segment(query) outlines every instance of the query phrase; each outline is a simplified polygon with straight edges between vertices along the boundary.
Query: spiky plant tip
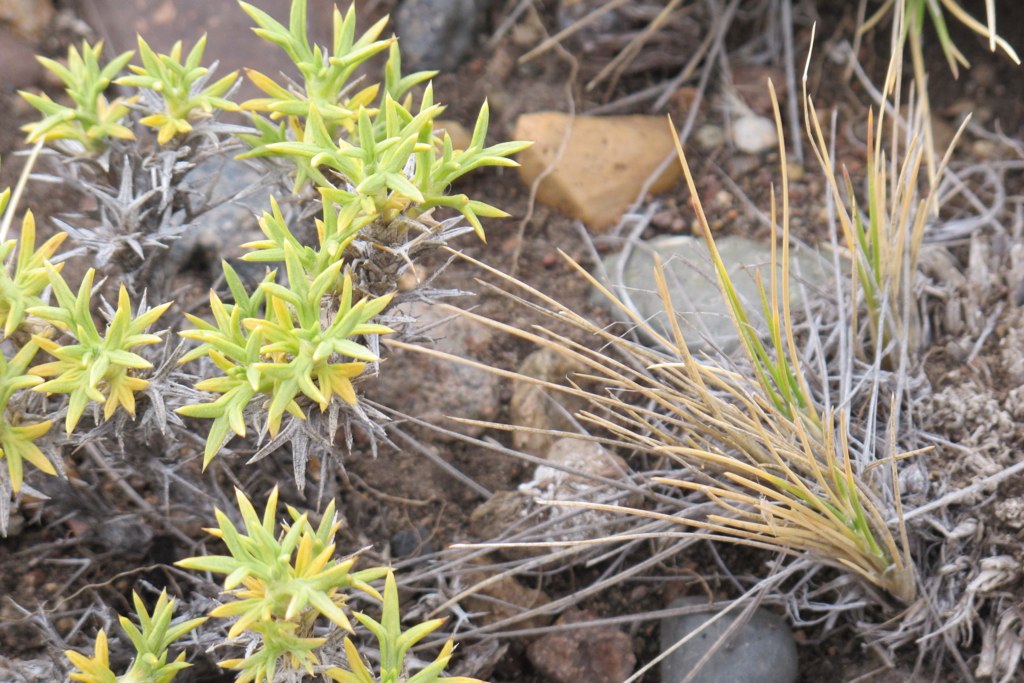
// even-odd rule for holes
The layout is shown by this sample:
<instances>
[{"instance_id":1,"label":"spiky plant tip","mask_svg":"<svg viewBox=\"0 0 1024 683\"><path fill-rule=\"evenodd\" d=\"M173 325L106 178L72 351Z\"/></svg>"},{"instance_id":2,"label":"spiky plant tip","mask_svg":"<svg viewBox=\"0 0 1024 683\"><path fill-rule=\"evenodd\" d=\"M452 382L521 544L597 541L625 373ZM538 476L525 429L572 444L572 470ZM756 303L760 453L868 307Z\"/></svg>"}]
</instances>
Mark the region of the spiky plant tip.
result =
<instances>
[{"instance_id":1,"label":"spiky plant tip","mask_svg":"<svg viewBox=\"0 0 1024 683\"><path fill-rule=\"evenodd\" d=\"M29 308L28 312L65 329L77 343L65 345L37 334L32 338L40 348L55 358L52 362L36 365L30 370L31 374L48 379L32 389L47 394L65 394L69 396L66 431L70 436L89 402L103 403L106 420L121 406L133 417L135 412L135 394L148 386L147 380L131 375L131 371L152 368L150 362L133 351L136 347L158 343L162 339L159 335L146 332L172 304L168 303L132 315L130 298L123 283L119 290L118 305L103 336L96 327L91 310L91 298L95 269L87 271L77 294L73 293L56 269L48 263L44 263L49 282L57 299L58 306L37 306Z\"/></svg>"},{"instance_id":2,"label":"spiky plant tip","mask_svg":"<svg viewBox=\"0 0 1024 683\"><path fill-rule=\"evenodd\" d=\"M46 264L50 265L59 273L64 263L54 264L50 261L67 237L67 233L59 233L51 237L36 249L36 233L34 215L29 209L23 218L20 236L17 240L9 240L0 245L0 316L4 338L10 337L25 321L29 308L42 304L39 296L49 283Z\"/></svg>"},{"instance_id":3,"label":"spiky plant tip","mask_svg":"<svg viewBox=\"0 0 1024 683\"><path fill-rule=\"evenodd\" d=\"M28 142L69 139L81 143L89 152L97 152L106 147L106 138L134 139L134 133L120 122L129 114L129 105L135 100L119 98L110 103L103 94L134 54L130 51L122 53L101 67L100 58L103 48L102 40L93 45L83 40L81 53L73 45L68 48L67 65L44 57L37 57L39 62L62 80L75 106L67 107L51 100L48 96L19 91L21 96L45 116L41 121L28 124L21 129L29 133Z\"/></svg>"},{"instance_id":4,"label":"spiky plant tip","mask_svg":"<svg viewBox=\"0 0 1024 683\"><path fill-rule=\"evenodd\" d=\"M327 670L325 674L338 683L364 683L377 680L386 681L403 679L407 671L405 657L409 649L439 628L446 619L435 619L424 622L402 631L397 583L392 570L386 570L380 622L363 613L355 613L355 618L374 635L379 645L380 652L379 679L365 663L351 640L346 637L344 645L348 669L336 667ZM409 683L435 683L439 681L450 681L458 683L484 683L467 677L442 678L442 674L447 667L452 655L454 644L450 638L432 662L415 674L408 677Z\"/></svg>"},{"instance_id":5,"label":"spiky plant tip","mask_svg":"<svg viewBox=\"0 0 1024 683\"><path fill-rule=\"evenodd\" d=\"M171 645L208 620L203 617L172 623L175 602L162 590L151 613L138 594L133 592L133 601L138 621L138 626L129 618L120 616L118 621L136 652L129 669L120 677L110 668L109 647L106 632L101 629L96 636L93 656L89 657L73 650L65 650L65 655L77 671L70 673L70 679L84 683L116 683L120 682L170 683L180 671L191 666L185 660L185 653L181 652L173 659L169 660L169 649Z\"/></svg>"},{"instance_id":6,"label":"spiky plant tip","mask_svg":"<svg viewBox=\"0 0 1024 683\"><path fill-rule=\"evenodd\" d=\"M169 54L160 54L154 51L142 37L138 37L139 53L143 62L142 66L129 65L133 75L121 77L115 83L152 91L163 104L162 110L153 111L138 121L142 125L157 129L159 145L165 145L177 136L187 134L192 131L192 125L197 119L210 116L214 110L238 111L238 105L224 97L237 81L237 71L230 73L211 85L204 87L208 69L200 65L206 44L205 33L189 53L184 62L181 61L182 45L181 40L175 43Z\"/></svg>"},{"instance_id":7,"label":"spiky plant tip","mask_svg":"<svg viewBox=\"0 0 1024 683\"><path fill-rule=\"evenodd\" d=\"M240 531L222 511L214 511L219 525L212 533L224 542L230 555L193 557L177 562L179 567L225 575L223 586L229 599L209 613L210 617L235 619L228 632L229 638L237 638L248 632L259 636L260 647L243 659L228 659L220 663L221 667L241 671L243 677L257 678L279 668L308 670L318 662L317 653L326 640L306 633L309 624L321 617L347 632L354 633L353 625L345 612L348 591L359 590L380 597L367 583L384 575L385 567L352 571L356 558L340 561L334 558L334 536L339 528L332 503L326 508L320 525L315 529L306 515L289 508L292 524L278 523L277 516L278 489L271 491L261 517L245 493L236 489L236 503L245 528Z\"/></svg>"}]
</instances>

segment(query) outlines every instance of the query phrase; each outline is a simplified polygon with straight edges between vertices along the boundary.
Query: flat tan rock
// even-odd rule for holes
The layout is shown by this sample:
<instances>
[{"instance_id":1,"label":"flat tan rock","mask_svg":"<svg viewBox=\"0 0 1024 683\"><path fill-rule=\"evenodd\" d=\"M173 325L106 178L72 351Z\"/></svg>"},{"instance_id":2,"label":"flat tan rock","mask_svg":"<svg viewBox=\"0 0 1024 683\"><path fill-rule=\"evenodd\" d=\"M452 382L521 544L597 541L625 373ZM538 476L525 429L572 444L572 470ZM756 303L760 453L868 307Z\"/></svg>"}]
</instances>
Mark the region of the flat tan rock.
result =
<instances>
[{"instance_id":1,"label":"flat tan rock","mask_svg":"<svg viewBox=\"0 0 1024 683\"><path fill-rule=\"evenodd\" d=\"M530 429L514 431L512 437L515 449L537 455L543 455L557 438L555 434L532 430L573 431L573 423L567 416L585 407L584 403L570 395L556 392L525 380L515 380L509 407L511 424ZM517 369L518 374L552 383L565 384L571 374L585 371L586 367L549 349L538 349L527 356ZM555 404L561 405L565 411L557 409Z\"/></svg>"},{"instance_id":2,"label":"flat tan rock","mask_svg":"<svg viewBox=\"0 0 1024 683\"><path fill-rule=\"evenodd\" d=\"M517 156L523 181L528 187L554 161L566 134L570 136L565 150L552 171L541 181L537 196L541 202L580 220L592 230L599 231L613 227L636 198L647 180L674 147L667 119L659 116L645 116L573 117L557 112L540 112L522 115L516 123L513 139L535 141L534 145ZM649 189L655 194L669 190L682 174L679 163L671 163Z\"/></svg>"},{"instance_id":3,"label":"flat tan rock","mask_svg":"<svg viewBox=\"0 0 1024 683\"><path fill-rule=\"evenodd\" d=\"M459 122L454 120L440 119L434 122L435 132L442 136L446 132L451 138L454 149L459 150L467 149L471 142L472 136L472 132Z\"/></svg>"}]
</instances>

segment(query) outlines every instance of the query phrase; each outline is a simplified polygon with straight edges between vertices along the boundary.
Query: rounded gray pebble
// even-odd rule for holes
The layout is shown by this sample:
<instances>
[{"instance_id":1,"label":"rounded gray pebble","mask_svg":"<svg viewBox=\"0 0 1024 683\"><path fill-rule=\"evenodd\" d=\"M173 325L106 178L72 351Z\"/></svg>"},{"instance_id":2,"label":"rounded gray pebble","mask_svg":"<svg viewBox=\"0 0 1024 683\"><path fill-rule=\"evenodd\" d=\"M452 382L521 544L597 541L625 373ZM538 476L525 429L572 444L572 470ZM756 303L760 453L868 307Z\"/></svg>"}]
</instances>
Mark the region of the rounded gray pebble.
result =
<instances>
[{"instance_id":1,"label":"rounded gray pebble","mask_svg":"<svg viewBox=\"0 0 1024 683\"><path fill-rule=\"evenodd\" d=\"M664 236L640 243L630 254L622 273L622 280L633 308L639 317L648 321L657 332L671 339L672 331L665 318L664 305L659 296L654 273L654 255L658 254L663 262L670 295L682 331L691 352L712 351L717 348L728 354L738 348L739 339L720 290L707 246L703 238L687 236ZM759 271L766 290L770 281L770 244L735 235L727 235L715 240L738 295L755 329L766 330L756 275ZM791 254L791 275L790 306L799 307L802 298L801 287L806 286L808 292L815 290L824 291L833 276L831 265L815 252L805 248L794 248ZM613 316L625 322L630 320L616 307L611 307L606 298L595 289L591 295L592 302L607 308ZM620 254L614 254L605 258L604 265L614 283Z\"/></svg>"},{"instance_id":2,"label":"rounded gray pebble","mask_svg":"<svg viewBox=\"0 0 1024 683\"><path fill-rule=\"evenodd\" d=\"M397 532L391 537L390 542L392 555L397 558L406 558L417 557L435 552L435 547L431 539L430 529L420 526Z\"/></svg>"},{"instance_id":3,"label":"rounded gray pebble","mask_svg":"<svg viewBox=\"0 0 1024 683\"><path fill-rule=\"evenodd\" d=\"M790 628L778 615L759 607L752 615L748 623L733 634L730 641L715 653L693 679L693 683L795 683L798 675L798 659L795 641ZM694 668L707 651L728 628L742 610L738 606L734 611L710 625L664 659L661 665L661 683L680 683ZM716 612L710 611L664 619L661 623L661 650L666 650L714 617ZM707 605L706 597L687 597L674 601L670 607Z\"/></svg>"}]
</instances>

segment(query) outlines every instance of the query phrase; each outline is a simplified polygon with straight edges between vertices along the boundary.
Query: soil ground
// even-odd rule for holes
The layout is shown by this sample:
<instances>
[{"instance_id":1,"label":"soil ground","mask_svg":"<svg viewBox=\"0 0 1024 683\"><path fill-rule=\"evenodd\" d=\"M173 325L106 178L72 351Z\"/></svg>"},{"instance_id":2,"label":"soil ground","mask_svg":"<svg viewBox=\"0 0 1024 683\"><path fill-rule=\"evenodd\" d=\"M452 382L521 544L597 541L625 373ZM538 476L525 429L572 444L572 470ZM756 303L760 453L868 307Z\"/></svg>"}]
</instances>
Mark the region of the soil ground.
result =
<instances>
[{"instance_id":1,"label":"soil ground","mask_svg":"<svg viewBox=\"0 0 1024 683\"><path fill-rule=\"evenodd\" d=\"M44 609L60 636L81 645L77 616L86 604L101 603L124 613L132 587L141 579L189 590L166 566L192 552L178 537L141 517L112 472L99 490L77 492L78 500L57 506L25 504L23 529L0 543L0 653L15 660L46 656L52 646L26 615ZM467 519L481 499L425 459L407 451L383 448L376 460L359 451L344 458L348 476L341 484L346 540L354 548L371 545L370 557L385 553L395 532L427 527L435 548L469 536ZM602 104L600 97L582 90L582 78L568 84L568 61L553 52L521 66L515 61L555 26L554 3L536 3L537 16L522 19L508 36L435 80L435 89L450 106L445 117L469 123L485 96L491 101L493 139L509 139L514 118L522 112L568 109L567 91L575 98L575 110L581 114ZM530 208L528 190L511 170L481 172L463 190L510 213L510 219L488 223L488 246L464 237L464 253L517 276L540 290L553 293L579 311L602 316L589 302L587 285L559 260L557 249L563 249L585 266L592 266L590 252L573 220L541 205ZM989 54L977 38L954 29L954 35L974 67L956 83L949 79L942 56L934 49L928 53L929 69L944 86L934 89L933 107L941 123L951 127L966 108L975 111L980 123L1020 141L1024 116L1021 73L1001 57ZM697 156L695 169L712 225L719 231L765 237L766 227L747 211L738 193L763 210L778 165L775 155L743 156L726 146ZM808 629L800 631L802 681L849 681L879 667L845 628L829 633ZM659 607L690 587L663 579L688 572L717 577L713 557L698 555L673 560L658 579L626 585L580 605L604 617ZM818 108L838 107L841 127L839 158L857 159L869 98L856 81L845 83L831 72L838 69L822 56L812 63L811 86ZM937 390L973 380L1001 401L1014 386L998 385L1005 372L999 329L969 366L948 356L945 339L936 339L930 378ZM437 439L445 460L491 491L512 490L528 476L526 465L458 443ZM0 153L4 160L0 185L14 184L22 162L13 152L25 148L19 126L35 115L15 93L0 91ZM808 243L822 239L823 185L810 160L802 176L794 179L791 191L797 211L793 230ZM471 301L479 312L523 328L536 320L526 309L517 309L472 282L481 273L467 264L455 263L444 273L443 284L479 292ZM686 191L680 187L659 199L663 208L643 237L690 230ZM45 230L53 230L48 218L70 210L80 198L33 183L21 204L34 210ZM831 41L850 34L855 3L820 2L819 55L824 55ZM524 655L524 643L515 640L493 674L494 683L545 683ZM100 495L125 514L118 543L98 538L96 527L110 522L89 515L89 498ZM477 360L502 368L515 368L532 349L522 342L497 338ZM1000 22L1010 43L1024 48L1024 4L1001 3ZM864 43L861 58L870 74L882 70L889 32L881 29ZM657 624L642 623L629 628L640 663L655 655ZM671 72L654 68L621 81L608 101L668 78ZM67 21L38 46L45 55L59 56L74 37ZM482 45L508 17L514 2L495 2L478 39ZM552 595L562 595L591 580L587 569L543 586ZM697 123L722 123L716 97L721 85L714 79ZM198 541L210 520L198 514L180 515L178 530ZM162 500L157 484L135 477L126 483L154 505ZM727 40L738 56L757 25L743 23ZM291 481L290 464L262 463L259 476ZM728 550L752 574L763 568L764 555ZM229 680L204 662L187 675L191 681ZM809 30L803 23L796 32L798 55L805 52ZM80 455L68 454L71 469L92 466ZM56 3L65 18L76 11L74 1ZM961 147L969 157L979 149L971 137ZM304 502L293 488L285 494L294 505ZM1020 191L1020 176L1006 180L1012 192ZM982 2L965 3L977 16L983 13ZM896 667L913 666L913 650ZM508 434L495 432L491 437L508 444ZM618 113L647 113L641 105ZM610 242L598 242L601 251L615 248ZM496 420L509 417L504 403ZM374 9L386 12L388 3L377 2ZM730 590L712 578L713 589ZM887 680L882 673L862 680ZM504 387L502 397L506 402L512 389ZM429 430L417 435L429 443ZM1020 556L1019 547L1006 550Z\"/></svg>"}]
</instances>

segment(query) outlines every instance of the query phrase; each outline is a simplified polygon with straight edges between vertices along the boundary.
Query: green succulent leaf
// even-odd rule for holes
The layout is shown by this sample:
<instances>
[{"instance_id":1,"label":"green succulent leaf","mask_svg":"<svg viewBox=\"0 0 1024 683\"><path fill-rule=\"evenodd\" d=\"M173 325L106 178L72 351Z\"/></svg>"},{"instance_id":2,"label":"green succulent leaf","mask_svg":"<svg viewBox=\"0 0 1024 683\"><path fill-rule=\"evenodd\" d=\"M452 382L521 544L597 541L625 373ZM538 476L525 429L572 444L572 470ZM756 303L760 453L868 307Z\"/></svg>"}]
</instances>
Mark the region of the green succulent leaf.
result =
<instances>
[{"instance_id":1,"label":"green succulent leaf","mask_svg":"<svg viewBox=\"0 0 1024 683\"><path fill-rule=\"evenodd\" d=\"M78 670L70 673L70 680L85 683L118 683L118 676L110 669L109 648L106 633L101 629L97 635L94 647L94 653L92 658L72 650L65 651L65 655L71 663Z\"/></svg>"},{"instance_id":2,"label":"green succulent leaf","mask_svg":"<svg viewBox=\"0 0 1024 683\"><path fill-rule=\"evenodd\" d=\"M434 661L411 677L406 678L408 668L404 658L410 648L435 631L444 623L445 619L434 619L416 625L407 630L402 630L397 584L393 573L388 569L385 578L385 587L382 599L382 619L378 622L364 613L355 613L355 618L374 635L378 642L380 651L379 676L375 677L364 663L354 645L347 638L345 642L346 656L350 669L330 668L326 673L331 679L340 683L375 683L379 681L407 681L411 683L434 683L441 680L459 683L483 683L467 677L441 678L451 658L453 643L449 640Z\"/></svg>"},{"instance_id":3,"label":"green succulent leaf","mask_svg":"<svg viewBox=\"0 0 1024 683\"><path fill-rule=\"evenodd\" d=\"M271 435L277 435L285 412L301 420L306 418L300 400L308 400L325 412L335 396L347 405L356 405L357 398L352 381L364 371L365 364L379 359L355 338L391 333L391 328L372 322L391 301L391 295L353 302L351 275L342 275L344 261L332 260L331 253L341 253L356 233L350 226L343 229L337 213L329 209L317 229L329 248L317 251L298 242L287 227L276 201L272 201L271 213L263 215L261 226L268 239L248 244L255 260L284 260L288 286L277 283L271 273L250 297L233 270L227 279L237 304L225 304L211 291L211 309L215 324L189 316L195 327L180 334L203 343L182 358L184 363L207 355L225 374L198 383L196 389L221 394L211 402L184 406L177 411L184 416L213 420L204 453L204 468L216 455L231 432L245 436L244 411L259 396L265 397L266 426ZM337 300L332 319L325 319L321 309L325 297ZM253 315L242 319L243 308Z\"/></svg>"},{"instance_id":4,"label":"green succulent leaf","mask_svg":"<svg viewBox=\"0 0 1024 683\"><path fill-rule=\"evenodd\" d=\"M4 413L0 418L0 460L5 458L13 492L19 492L24 476L24 463L27 462L44 473L52 476L56 475L56 470L35 442L49 431L52 423L48 420L42 422L27 424L16 424Z\"/></svg>"},{"instance_id":5,"label":"green succulent leaf","mask_svg":"<svg viewBox=\"0 0 1024 683\"><path fill-rule=\"evenodd\" d=\"M257 25L256 34L283 49L302 75L304 87L302 92L296 92L280 85L268 76L252 70L246 72L252 82L269 97L253 99L241 104L244 109L266 112L274 119L286 116L308 119L314 111L319 114L332 134L351 125L354 112L371 101L376 94L376 86L347 97L348 81L361 64L394 43L394 39L377 40L384 28L387 19L379 21L357 40L355 36L356 17L353 5L344 16L335 8L333 16L333 41L330 49L310 43L307 34L306 0L293 0L287 28L267 13L246 2L239 3Z\"/></svg>"},{"instance_id":6,"label":"green succulent leaf","mask_svg":"<svg viewBox=\"0 0 1024 683\"><path fill-rule=\"evenodd\" d=\"M181 652L174 660L168 661L168 649L170 645L205 622L207 617L196 618L172 624L175 601L168 598L166 591L162 591L150 615L138 594L133 593L133 601L139 621L139 626L135 626L127 617L120 617L119 622L137 652L131 667L124 677L124 681L139 680L156 683L170 683L179 671L192 666L184 661L185 653Z\"/></svg>"},{"instance_id":7,"label":"green succulent leaf","mask_svg":"<svg viewBox=\"0 0 1024 683\"><path fill-rule=\"evenodd\" d=\"M218 526L209 533L223 540L230 554L188 558L177 563L179 567L225 575L224 588L231 600L214 609L210 617L235 619L228 636L233 639L247 630L260 635L260 644L256 651L243 659L233 659L220 662L221 667L240 671L251 680L273 675L274 671L286 665L311 672L318 661L315 653L325 639L305 637L299 631L308 632L308 625L322 617L351 632L352 625L344 610L348 591L357 590L379 599L381 595L365 582L382 576L383 568L351 572L356 559L339 560L335 558L335 537L340 527L334 500L325 508L319 525L315 529L307 517L290 508L291 524L277 522L278 491L276 487L271 493L261 516L244 493L236 489L236 499L244 530L238 529L226 514L216 510Z\"/></svg>"},{"instance_id":8,"label":"green succulent leaf","mask_svg":"<svg viewBox=\"0 0 1024 683\"><path fill-rule=\"evenodd\" d=\"M121 77L115 83L154 91L162 97L164 104L163 110L150 112L140 123L158 130L158 143L164 145L179 134L186 134L192 130L192 122L201 117L211 115L214 109L233 111L239 110L238 105L223 97L237 81L237 72L233 72L206 87L208 69L200 65L206 45L205 33L191 50L182 64L182 41L175 42L169 54L157 54L140 35L138 39L139 53L143 62L142 66L130 65L133 75Z\"/></svg>"},{"instance_id":9,"label":"green succulent leaf","mask_svg":"<svg viewBox=\"0 0 1024 683\"><path fill-rule=\"evenodd\" d=\"M172 305L168 303L138 313L137 317L132 317L130 300L124 284L120 287L117 307L104 335L99 333L92 316L90 303L95 271L91 268L83 279L77 295L73 294L57 269L48 263L43 265L59 306L36 306L28 309L28 313L47 320L64 330L79 343L64 345L38 334L32 337L40 349L54 357L54 361L32 367L29 374L48 379L32 389L48 394L67 394L69 398L65 427L68 434L73 431L89 402L104 403L104 419L109 419L120 406L135 417L135 394L148 386L148 381L129 374L129 370L151 368L150 363L130 350L136 347L160 342L160 336L145 332Z\"/></svg>"},{"instance_id":10,"label":"green succulent leaf","mask_svg":"<svg viewBox=\"0 0 1024 683\"><path fill-rule=\"evenodd\" d=\"M7 338L24 323L28 309L42 304L39 295L49 282L45 265L49 264L56 270L60 271L61 264L54 265L50 261L68 234L60 233L50 238L37 249L35 248L36 236L35 223L32 211L27 211L23 220L19 240L9 240L0 245L0 309L0 324L3 330L2 337Z\"/></svg>"},{"instance_id":11,"label":"green succulent leaf","mask_svg":"<svg viewBox=\"0 0 1024 683\"><path fill-rule=\"evenodd\" d=\"M74 103L75 107L68 107L55 102L45 95L20 92L23 98L44 115L43 120L25 125L22 129L29 133L28 141L67 139L76 140L91 152L99 152L105 147L107 138L133 139L132 131L120 123L129 112L128 104L133 101L119 98L110 103L103 94L132 57L132 52L122 53L100 68L100 58L103 49L102 40L94 46L83 40L81 53L73 46L69 47L66 66L49 58L37 57L39 62L63 81L68 95Z\"/></svg>"},{"instance_id":12,"label":"green succulent leaf","mask_svg":"<svg viewBox=\"0 0 1024 683\"><path fill-rule=\"evenodd\" d=\"M71 680L86 683L170 683L180 671L191 666L185 660L185 652L180 652L177 657L169 661L168 647L206 621L205 617L172 623L175 602L162 591L151 614L137 593L133 593L133 601L139 623L137 627L130 619L122 616L118 621L136 652L130 667L123 675L118 676L110 669L109 652L106 633L102 630L98 633L94 647L94 654L91 658L69 649L65 654L77 670L70 675Z\"/></svg>"}]
</instances>

